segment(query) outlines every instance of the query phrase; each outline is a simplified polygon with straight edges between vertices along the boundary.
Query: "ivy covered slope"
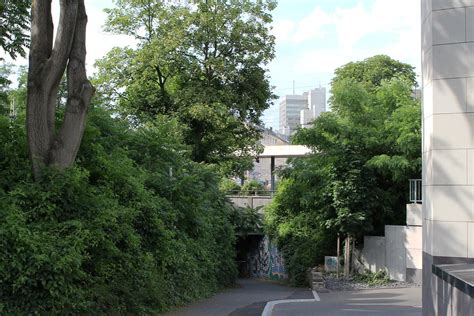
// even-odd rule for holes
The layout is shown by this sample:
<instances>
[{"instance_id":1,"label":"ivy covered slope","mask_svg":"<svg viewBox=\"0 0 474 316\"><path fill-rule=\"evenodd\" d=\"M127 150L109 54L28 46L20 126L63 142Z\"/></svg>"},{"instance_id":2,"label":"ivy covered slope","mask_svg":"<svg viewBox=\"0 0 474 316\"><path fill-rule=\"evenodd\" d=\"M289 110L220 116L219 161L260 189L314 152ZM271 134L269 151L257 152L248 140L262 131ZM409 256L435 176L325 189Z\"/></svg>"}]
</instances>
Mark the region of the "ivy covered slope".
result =
<instances>
[{"instance_id":1,"label":"ivy covered slope","mask_svg":"<svg viewBox=\"0 0 474 316\"><path fill-rule=\"evenodd\" d=\"M382 234L386 224L404 224L408 189L408 179L421 177L421 121L420 102L413 97L415 77L412 67L385 56L374 56L363 61L348 64L336 70L336 76L332 82L331 112L323 113L315 122L312 128L300 130L294 138L295 142L311 147L315 153L309 158L295 159L290 167L282 172L283 179L271 207L267 212L267 226L269 233L275 237L284 253L292 281L302 285L306 279L306 269L322 262L324 255L336 255L336 236L360 238L364 235Z\"/></svg>"},{"instance_id":2,"label":"ivy covered slope","mask_svg":"<svg viewBox=\"0 0 474 316\"><path fill-rule=\"evenodd\" d=\"M183 144L182 128L174 119L158 116L142 127L131 129L125 121L111 118L111 114L96 106L91 112L76 165L62 173L47 169L39 182L32 181L24 127L24 114L20 114L13 122L5 115L0 116L0 314L16 315L25 314L44 314L135 315L152 314L200 297L208 295L223 286L231 284L236 276L234 260L234 228L230 221L234 216L222 193L218 189L218 177L212 168L190 160L190 153Z\"/></svg>"}]
</instances>

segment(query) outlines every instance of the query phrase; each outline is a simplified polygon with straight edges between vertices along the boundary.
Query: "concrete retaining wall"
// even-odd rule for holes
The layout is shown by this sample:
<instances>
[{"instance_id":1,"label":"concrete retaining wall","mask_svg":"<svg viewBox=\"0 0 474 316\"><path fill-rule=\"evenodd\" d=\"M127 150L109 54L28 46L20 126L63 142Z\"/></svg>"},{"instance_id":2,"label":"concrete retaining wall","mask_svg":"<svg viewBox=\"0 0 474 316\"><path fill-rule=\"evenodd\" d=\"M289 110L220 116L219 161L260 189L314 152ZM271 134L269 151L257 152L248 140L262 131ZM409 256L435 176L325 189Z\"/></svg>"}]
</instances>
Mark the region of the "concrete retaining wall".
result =
<instances>
[{"instance_id":1,"label":"concrete retaining wall","mask_svg":"<svg viewBox=\"0 0 474 316\"><path fill-rule=\"evenodd\" d=\"M385 225L385 239L386 249L385 247L386 265L387 271L390 279L400 281L406 281L406 250L405 246L406 236L406 226L401 226Z\"/></svg>"},{"instance_id":2,"label":"concrete retaining wall","mask_svg":"<svg viewBox=\"0 0 474 316\"><path fill-rule=\"evenodd\" d=\"M384 270L386 266L385 253L385 237L373 236L364 236L364 247L360 254L360 261L363 265L365 269L375 273L376 271Z\"/></svg>"},{"instance_id":3,"label":"concrete retaining wall","mask_svg":"<svg viewBox=\"0 0 474 316\"><path fill-rule=\"evenodd\" d=\"M355 265L356 269L360 270L362 264L363 268L372 272L383 270L387 271L391 280L404 281L421 284L422 274L422 247L421 204L407 204L407 226L389 225L385 225L385 237L373 236L364 236L364 248L357 256L360 263Z\"/></svg>"},{"instance_id":4,"label":"concrete retaining wall","mask_svg":"<svg viewBox=\"0 0 474 316\"><path fill-rule=\"evenodd\" d=\"M272 197L270 196L229 196L230 199L233 204L237 207L247 207L256 208L260 206L265 206L272 202Z\"/></svg>"}]
</instances>

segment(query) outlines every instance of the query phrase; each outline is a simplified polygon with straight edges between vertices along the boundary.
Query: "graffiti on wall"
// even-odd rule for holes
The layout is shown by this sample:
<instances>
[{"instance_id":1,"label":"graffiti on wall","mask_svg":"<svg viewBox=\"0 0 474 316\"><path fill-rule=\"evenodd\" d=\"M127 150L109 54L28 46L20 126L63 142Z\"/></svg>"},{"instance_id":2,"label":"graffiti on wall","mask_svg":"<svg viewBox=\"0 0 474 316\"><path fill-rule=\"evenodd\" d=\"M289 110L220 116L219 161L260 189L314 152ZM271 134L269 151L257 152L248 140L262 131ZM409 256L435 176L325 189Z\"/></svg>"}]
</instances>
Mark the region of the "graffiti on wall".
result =
<instances>
[{"instance_id":1,"label":"graffiti on wall","mask_svg":"<svg viewBox=\"0 0 474 316\"><path fill-rule=\"evenodd\" d=\"M273 279L283 279L287 278L287 273L282 255L274 244L272 244L268 236L264 236L258 243L258 247L251 253L249 258L251 275L254 277L265 277Z\"/></svg>"}]
</instances>

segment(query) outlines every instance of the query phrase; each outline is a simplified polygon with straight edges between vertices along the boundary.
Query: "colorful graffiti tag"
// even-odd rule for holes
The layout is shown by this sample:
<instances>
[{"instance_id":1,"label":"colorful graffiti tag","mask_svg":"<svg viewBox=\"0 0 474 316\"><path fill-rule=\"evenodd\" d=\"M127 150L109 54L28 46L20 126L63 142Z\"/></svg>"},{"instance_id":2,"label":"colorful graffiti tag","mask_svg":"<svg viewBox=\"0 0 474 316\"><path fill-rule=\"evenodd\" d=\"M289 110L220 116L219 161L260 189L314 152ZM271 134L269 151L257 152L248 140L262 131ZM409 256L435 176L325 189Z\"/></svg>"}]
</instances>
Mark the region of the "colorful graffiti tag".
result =
<instances>
[{"instance_id":1,"label":"colorful graffiti tag","mask_svg":"<svg viewBox=\"0 0 474 316\"><path fill-rule=\"evenodd\" d=\"M288 277L287 272L285 268L284 260L281 253L280 253L275 245L271 243L270 239L265 235L259 242L256 250L250 254L249 262L251 266L250 270L252 277L262 277L274 279L285 279Z\"/></svg>"}]
</instances>

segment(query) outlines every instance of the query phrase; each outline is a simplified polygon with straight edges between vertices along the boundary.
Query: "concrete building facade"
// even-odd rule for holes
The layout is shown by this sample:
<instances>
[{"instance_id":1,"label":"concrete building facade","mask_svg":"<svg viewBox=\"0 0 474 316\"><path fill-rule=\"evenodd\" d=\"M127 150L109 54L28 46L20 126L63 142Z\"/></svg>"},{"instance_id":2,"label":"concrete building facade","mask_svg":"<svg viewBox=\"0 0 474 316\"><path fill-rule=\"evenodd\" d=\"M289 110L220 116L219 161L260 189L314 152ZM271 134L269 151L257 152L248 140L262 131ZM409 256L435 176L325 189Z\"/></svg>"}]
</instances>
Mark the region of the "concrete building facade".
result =
<instances>
[{"instance_id":1,"label":"concrete building facade","mask_svg":"<svg viewBox=\"0 0 474 316\"><path fill-rule=\"evenodd\" d=\"M279 109L280 119L279 127L282 134L289 135L297 129L300 125L300 111L307 108L308 100L308 94L304 93L303 95L287 95L283 97L280 103Z\"/></svg>"},{"instance_id":2,"label":"concrete building facade","mask_svg":"<svg viewBox=\"0 0 474 316\"><path fill-rule=\"evenodd\" d=\"M321 113L326 111L326 89L323 87L319 87L311 90L300 95L287 95L283 97L280 103L280 133L287 135L290 135L301 127L309 127L315 118L319 117Z\"/></svg>"},{"instance_id":3,"label":"concrete building facade","mask_svg":"<svg viewBox=\"0 0 474 316\"><path fill-rule=\"evenodd\" d=\"M313 89L308 92L308 106L311 111L313 119L313 120L321 115L321 113L325 112L326 110L326 88L322 87L318 87L318 88Z\"/></svg>"},{"instance_id":4,"label":"concrete building facade","mask_svg":"<svg viewBox=\"0 0 474 316\"><path fill-rule=\"evenodd\" d=\"M468 266L474 263L474 0L421 0L422 45L423 129L423 272L423 315L472 315L474 304L469 299L472 295L466 292L470 287L445 265L462 264L463 268L471 271L463 276L474 275L474 270ZM456 291L451 290L456 286Z\"/></svg>"}]
</instances>

